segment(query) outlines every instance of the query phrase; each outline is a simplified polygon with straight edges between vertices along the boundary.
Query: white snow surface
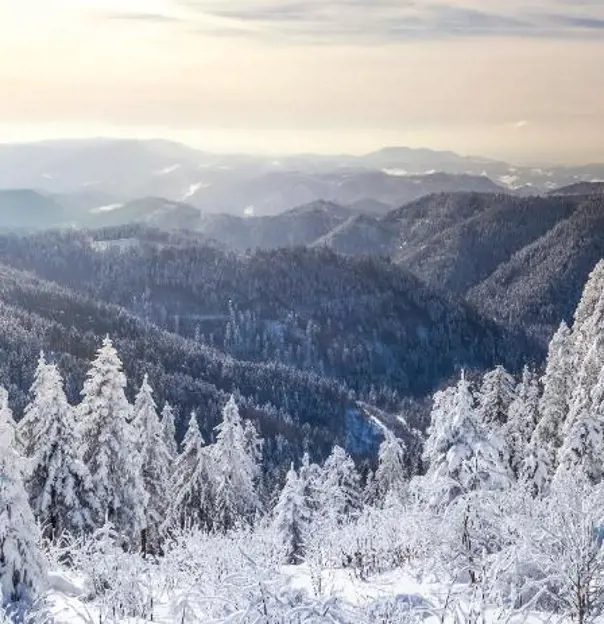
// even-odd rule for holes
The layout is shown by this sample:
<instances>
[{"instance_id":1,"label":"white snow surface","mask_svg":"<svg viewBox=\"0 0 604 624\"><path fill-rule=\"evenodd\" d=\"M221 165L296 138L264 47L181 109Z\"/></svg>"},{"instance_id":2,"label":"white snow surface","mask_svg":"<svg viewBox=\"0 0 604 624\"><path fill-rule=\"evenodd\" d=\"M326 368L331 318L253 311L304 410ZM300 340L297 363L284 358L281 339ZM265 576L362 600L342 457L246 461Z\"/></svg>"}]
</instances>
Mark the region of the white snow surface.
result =
<instances>
[{"instance_id":1,"label":"white snow surface","mask_svg":"<svg viewBox=\"0 0 604 624\"><path fill-rule=\"evenodd\" d=\"M90 210L90 212L95 214L98 213L111 212L115 210L119 209L124 205L121 203L113 203L96 207Z\"/></svg>"},{"instance_id":2,"label":"white snow surface","mask_svg":"<svg viewBox=\"0 0 604 624\"><path fill-rule=\"evenodd\" d=\"M457 590L464 590L463 586L453 587L428 580L419 582L409 571L397 570L377 575L367 580L358 579L351 570L326 568L321 571L323 587L323 601L338 599L343 606L352 609L366 607L384 600L391 600L409 605L423 614L423 621L429 624L437 624L442 621L438 605L442 605ZM85 577L57 570L49 573L49 591L46 597L56 624L87 624L100 621L101 610L96 601L87 599L88 583ZM178 588L171 591L165 591L155 598L153 619L124 618L119 621L133 623L154 622L160 624L177 624L181 622L180 607L187 598ZM283 591L301 592L313 597L313 572L306 563L298 566L283 566L280 570L284 577ZM555 624L561 620L549 614L534 613L513 618L508 621L529 624L543 623L547 617L548 622ZM485 624L498 621L498 613L486 611L484 620ZM300 621L316 624L337 622L330 617ZM186 621L203 623L208 620L196 619L194 605ZM236 618L228 621L245 623L252 620ZM445 617L445 622L453 623L453 619ZM223 620L211 620L211 622L223 622Z\"/></svg>"},{"instance_id":3,"label":"white snow surface","mask_svg":"<svg viewBox=\"0 0 604 624\"><path fill-rule=\"evenodd\" d=\"M155 175L167 175L180 169L183 166L179 163L174 163L176 164L171 165L159 170L154 172Z\"/></svg>"},{"instance_id":4,"label":"white snow surface","mask_svg":"<svg viewBox=\"0 0 604 624\"><path fill-rule=\"evenodd\" d=\"M180 199L181 202L195 195L200 189L207 188L210 184L203 182L198 182L189 185L188 190L184 193Z\"/></svg>"}]
</instances>

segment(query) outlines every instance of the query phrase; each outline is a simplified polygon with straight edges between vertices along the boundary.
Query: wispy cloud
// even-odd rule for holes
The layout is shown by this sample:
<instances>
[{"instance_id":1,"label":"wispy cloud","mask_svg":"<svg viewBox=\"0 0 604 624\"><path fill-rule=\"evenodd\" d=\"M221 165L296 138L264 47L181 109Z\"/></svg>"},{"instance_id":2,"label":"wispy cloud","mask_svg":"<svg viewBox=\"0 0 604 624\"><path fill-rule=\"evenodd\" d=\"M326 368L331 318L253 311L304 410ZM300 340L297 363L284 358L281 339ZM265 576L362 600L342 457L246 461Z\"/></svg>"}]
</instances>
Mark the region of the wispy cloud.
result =
<instances>
[{"instance_id":1,"label":"wispy cloud","mask_svg":"<svg viewBox=\"0 0 604 624\"><path fill-rule=\"evenodd\" d=\"M174 15L157 13L137 12L124 12L120 11L118 12L113 12L105 13L104 15L106 19L120 21L127 21L153 23L175 23L183 21L182 19Z\"/></svg>"},{"instance_id":2,"label":"wispy cloud","mask_svg":"<svg viewBox=\"0 0 604 624\"><path fill-rule=\"evenodd\" d=\"M253 33L264 38L276 37L317 42L391 42L425 38L487 36L568 37L599 35L604 28L604 3L600 0L546 0L479 2L475 0L335 0L328 2L324 0L230 0L226 2L214 0L174 0L176 6L189 14L192 23L201 16L226 20L219 30Z\"/></svg>"}]
</instances>

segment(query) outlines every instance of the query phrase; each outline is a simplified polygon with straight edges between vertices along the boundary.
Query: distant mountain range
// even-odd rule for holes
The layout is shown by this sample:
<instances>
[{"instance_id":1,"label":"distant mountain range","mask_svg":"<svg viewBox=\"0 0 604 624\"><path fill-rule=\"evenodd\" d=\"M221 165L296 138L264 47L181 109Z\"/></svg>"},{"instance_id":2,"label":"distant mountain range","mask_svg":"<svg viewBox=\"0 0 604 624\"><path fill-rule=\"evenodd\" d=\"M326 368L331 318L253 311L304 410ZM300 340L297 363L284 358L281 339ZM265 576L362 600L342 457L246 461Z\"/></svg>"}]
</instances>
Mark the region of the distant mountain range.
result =
<instances>
[{"instance_id":1,"label":"distant mountain range","mask_svg":"<svg viewBox=\"0 0 604 624\"><path fill-rule=\"evenodd\" d=\"M81 223L90 215L119 210L127 203L145 197L159 197L167 201L188 204L206 214L226 213L241 216L278 214L300 205L322 200L350 206L355 212L381 214L430 193L464 191L487 192L512 192L516 194L543 194L571 184L604 180L604 165L577 167L519 167L495 160L460 156L451 152L392 147L362 156L337 155L333 156L303 155L272 157L209 154L173 142L158 140L151 141L92 139L0 145L0 190L29 189L54 199L64 210L52 224L64 224L65 220Z\"/></svg>"}]
</instances>

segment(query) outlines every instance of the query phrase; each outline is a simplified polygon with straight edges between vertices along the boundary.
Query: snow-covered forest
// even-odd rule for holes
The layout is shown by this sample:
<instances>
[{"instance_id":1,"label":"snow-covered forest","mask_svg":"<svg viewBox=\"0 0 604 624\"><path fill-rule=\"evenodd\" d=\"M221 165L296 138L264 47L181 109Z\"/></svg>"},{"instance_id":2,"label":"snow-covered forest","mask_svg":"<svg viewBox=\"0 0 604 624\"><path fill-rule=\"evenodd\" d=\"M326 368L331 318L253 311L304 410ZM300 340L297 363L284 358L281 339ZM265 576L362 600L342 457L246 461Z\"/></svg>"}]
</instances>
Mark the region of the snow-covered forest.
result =
<instances>
[{"instance_id":1,"label":"snow-covered forest","mask_svg":"<svg viewBox=\"0 0 604 624\"><path fill-rule=\"evenodd\" d=\"M604 260L592 272L570 327L563 322L550 343L546 364L542 371L526 366L517 380L500 365L476 380L462 371L456 384L434 394L430 422L420 454L384 428L376 464L362 471L339 445L321 465L313 462L312 449L293 463L276 488L262 470L263 442L252 420L242 419L234 396L222 408L222 419L206 441L193 411L183 440L175 440L175 406L157 405L148 377L135 381L139 389L132 404L125 395L127 381L118 352L106 337L91 364L77 406L67 401L60 369L41 353L24 415L15 423L6 390L0 390L0 582L5 620L32 622L122 622L126 621L263 623L292 622L389 623L419 621L595 621L604 610Z\"/></svg>"}]
</instances>

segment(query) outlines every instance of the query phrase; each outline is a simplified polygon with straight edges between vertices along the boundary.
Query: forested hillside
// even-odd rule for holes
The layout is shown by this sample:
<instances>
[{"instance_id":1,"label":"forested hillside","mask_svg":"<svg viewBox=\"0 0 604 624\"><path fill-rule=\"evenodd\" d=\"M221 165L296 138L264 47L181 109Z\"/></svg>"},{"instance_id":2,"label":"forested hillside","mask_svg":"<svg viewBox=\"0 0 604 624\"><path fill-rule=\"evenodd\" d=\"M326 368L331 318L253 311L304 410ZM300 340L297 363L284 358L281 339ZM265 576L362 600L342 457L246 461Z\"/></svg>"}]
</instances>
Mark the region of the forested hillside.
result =
<instances>
[{"instance_id":1,"label":"forested hillside","mask_svg":"<svg viewBox=\"0 0 604 624\"><path fill-rule=\"evenodd\" d=\"M339 380L365 399L371 394L383 405L396 405L394 394L423 396L462 366L479 369L501 361L515 371L527 358L540 359L540 351L518 332L515 336L482 317L465 303L430 289L409 273L387 260L376 258L348 258L323 249L299 249L256 252L249 256L239 256L187 238L173 237L137 227L84 233L53 232L30 236L0 236L0 260L20 270L29 270L96 300L117 304L129 309L136 316L176 334L252 362L278 362Z\"/></svg>"},{"instance_id":2,"label":"forested hillside","mask_svg":"<svg viewBox=\"0 0 604 624\"><path fill-rule=\"evenodd\" d=\"M519 197L500 195L457 193L428 196L392 212L380 219L365 217L350 220L320 239L318 243L342 253L354 255L376 254L385 255L432 287L468 300L476 309L510 328L520 328L531 333L544 345L560 320L569 318L579 298L581 285L587 278L591 267L603 256L602 224L604 219L604 200L596 185L581 185L585 194L566 192L548 197Z\"/></svg>"}]
</instances>

